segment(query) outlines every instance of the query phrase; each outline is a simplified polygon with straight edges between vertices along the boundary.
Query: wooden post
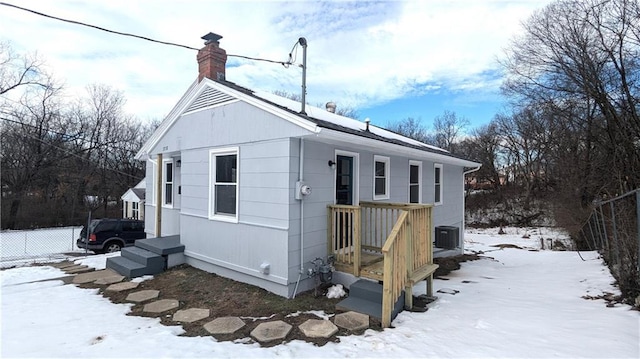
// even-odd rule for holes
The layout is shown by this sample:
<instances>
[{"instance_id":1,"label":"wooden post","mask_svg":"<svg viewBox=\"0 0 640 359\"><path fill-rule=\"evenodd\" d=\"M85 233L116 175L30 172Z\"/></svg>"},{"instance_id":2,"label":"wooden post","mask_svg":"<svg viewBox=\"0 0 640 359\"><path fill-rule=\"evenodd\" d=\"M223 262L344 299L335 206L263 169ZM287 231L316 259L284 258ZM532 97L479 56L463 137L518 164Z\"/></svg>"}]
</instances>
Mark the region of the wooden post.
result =
<instances>
[{"instance_id":1,"label":"wooden post","mask_svg":"<svg viewBox=\"0 0 640 359\"><path fill-rule=\"evenodd\" d=\"M409 215L406 221L405 235L406 239L406 263L406 281L407 285L405 287L405 307L411 310L413 306L412 283L409 279L413 276L413 263L414 265L413 256L413 243L412 236L413 238L411 215ZM410 211L409 213L411 214L414 212Z\"/></svg>"},{"instance_id":2,"label":"wooden post","mask_svg":"<svg viewBox=\"0 0 640 359\"><path fill-rule=\"evenodd\" d=\"M353 273L356 277L360 276L361 252L361 244L362 240L361 231L361 210L359 207L353 210L353 238L354 256Z\"/></svg>"},{"instance_id":3,"label":"wooden post","mask_svg":"<svg viewBox=\"0 0 640 359\"><path fill-rule=\"evenodd\" d=\"M162 192L163 160L163 155L159 153L157 157L156 182L156 190L155 197L156 195L155 232L155 237L161 237L162 211Z\"/></svg>"},{"instance_id":4,"label":"wooden post","mask_svg":"<svg viewBox=\"0 0 640 359\"><path fill-rule=\"evenodd\" d=\"M393 304L392 293L393 279L392 281L393 263L393 252L394 248L392 247L390 253L384 253L383 287L382 311L381 316L381 325L384 329L390 327L392 310Z\"/></svg>"},{"instance_id":5,"label":"wooden post","mask_svg":"<svg viewBox=\"0 0 640 359\"><path fill-rule=\"evenodd\" d=\"M334 254L334 247L333 243L335 230L333 226L333 211L331 207L327 205L327 253L330 254ZM335 257L336 261L338 260L337 256Z\"/></svg>"}]
</instances>

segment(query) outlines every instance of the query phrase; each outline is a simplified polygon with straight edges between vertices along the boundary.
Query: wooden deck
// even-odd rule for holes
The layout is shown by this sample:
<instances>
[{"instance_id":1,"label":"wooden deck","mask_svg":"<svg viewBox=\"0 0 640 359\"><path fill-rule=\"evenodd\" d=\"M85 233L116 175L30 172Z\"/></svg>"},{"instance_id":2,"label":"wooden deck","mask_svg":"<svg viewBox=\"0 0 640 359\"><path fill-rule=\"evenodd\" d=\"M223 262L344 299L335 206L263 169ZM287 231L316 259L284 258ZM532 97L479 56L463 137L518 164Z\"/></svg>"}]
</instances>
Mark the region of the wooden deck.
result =
<instances>
[{"instance_id":1,"label":"wooden deck","mask_svg":"<svg viewBox=\"0 0 640 359\"><path fill-rule=\"evenodd\" d=\"M335 256L335 265L337 270L350 273L356 276L383 282L383 305L382 326L389 327L391 318L391 308L404 291L406 300L405 307L412 308L412 288L414 284L427 278L427 293L432 296L432 282L433 272L439 267L433 263L432 233L432 205L404 204L369 202L361 202L359 206L333 205L328 206L328 251Z\"/></svg>"}]
</instances>

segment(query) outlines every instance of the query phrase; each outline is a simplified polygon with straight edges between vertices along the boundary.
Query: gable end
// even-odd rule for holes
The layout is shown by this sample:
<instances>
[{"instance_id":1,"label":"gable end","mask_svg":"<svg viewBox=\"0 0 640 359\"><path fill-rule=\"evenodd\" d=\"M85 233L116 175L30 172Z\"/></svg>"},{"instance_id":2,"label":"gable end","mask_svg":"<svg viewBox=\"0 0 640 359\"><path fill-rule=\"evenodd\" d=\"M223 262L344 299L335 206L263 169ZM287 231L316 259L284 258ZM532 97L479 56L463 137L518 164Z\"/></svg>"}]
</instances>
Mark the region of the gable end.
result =
<instances>
[{"instance_id":1,"label":"gable end","mask_svg":"<svg viewBox=\"0 0 640 359\"><path fill-rule=\"evenodd\" d=\"M191 104L184 112L185 113L191 112L218 105L222 104L236 100L237 99L212 87L207 87Z\"/></svg>"}]
</instances>

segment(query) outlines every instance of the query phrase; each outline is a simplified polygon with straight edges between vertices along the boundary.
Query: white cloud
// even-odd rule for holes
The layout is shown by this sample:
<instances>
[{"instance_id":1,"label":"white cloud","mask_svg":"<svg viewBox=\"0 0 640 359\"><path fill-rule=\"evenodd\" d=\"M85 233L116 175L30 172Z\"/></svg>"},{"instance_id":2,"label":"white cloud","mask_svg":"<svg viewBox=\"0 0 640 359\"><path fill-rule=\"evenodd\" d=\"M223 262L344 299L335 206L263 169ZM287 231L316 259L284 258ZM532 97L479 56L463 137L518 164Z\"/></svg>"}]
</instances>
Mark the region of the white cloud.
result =
<instances>
[{"instance_id":1,"label":"white cloud","mask_svg":"<svg viewBox=\"0 0 640 359\"><path fill-rule=\"evenodd\" d=\"M496 58L532 11L545 5L549 1L502 1L326 2L304 1L282 2L192 1L55 1L24 0L16 4L45 13L198 48L202 46L201 36L210 31L224 35L220 45L229 53L284 61L298 37L303 36L308 40L308 101L313 104L339 100L344 105L364 107L399 98L435 90L472 91L481 92L498 87ZM0 40L9 40L19 52L39 52L57 78L65 79L69 94L79 93L90 83L105 83L126 93L128 111L142 118L163 117L197 76L196 51L161 45L48 19L0 5ZM297 67L284 68L279 65L230 58L227 79L250 88L299 92L301 70ZM299 50L297 59L302 62L302 54Z\"/></svg>"}]
</instances>

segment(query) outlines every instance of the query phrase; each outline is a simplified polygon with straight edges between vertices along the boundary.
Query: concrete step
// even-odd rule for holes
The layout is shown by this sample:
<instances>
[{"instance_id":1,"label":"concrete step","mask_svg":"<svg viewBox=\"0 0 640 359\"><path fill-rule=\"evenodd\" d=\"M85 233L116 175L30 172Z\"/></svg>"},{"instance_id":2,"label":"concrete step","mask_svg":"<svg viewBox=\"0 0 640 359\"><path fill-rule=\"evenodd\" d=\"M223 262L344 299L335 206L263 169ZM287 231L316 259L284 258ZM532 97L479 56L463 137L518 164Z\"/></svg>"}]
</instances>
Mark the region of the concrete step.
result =
<instances>
[{"instance_id":1,"label":"concrete step","mask_svg":"<svg viewBox=\"0 0 640 359\"><path fill-rule=\"evenodd\" d=\"M114 270L124 276L131 278L147 275L157 274L162 272L163 268L152 267L148 267L142 264L121 256L113 257L107 258L106 267Z\"/></svg>"},{"instance_id":2,"label":"concrete step","mask_svg":"<svg viewBox=\"0 0 640 359\"><path fill-rule=\"evenodd\" d=\"M371 301L378 302L382 303L383 286L376 282L368 280L360 279L352 284L349 288L349 296L354 297L358 297L366 299Z\"/></svg>"},{"instance_id":3,"label":"concrete step","mask_svg":"<svg viewBox=\"0 0 640 359\"><path fill-rule=\"evenodd\" d=\"M382 297L383 285L367 280L361 279L350 285L349 296L340 302L336 304L336 309L343 311L353 311L371 316L380 320L382 315ZM394 305L391 318L393 320L404 308L405 297L404 290Z\"/></svg>"},{"instance_id":4,"label":"concrete step","mask_svg":"<svg viewBox=\"0 0 640 359\"><path fill-rule=\"evenodd\" d=\"M135 242L135 246L139 247L160 255L167 255L176 253L180 253L184 252L185 246L180 243L180 235L175 235L173 236L162 237L156 238L140 239Z\"/></svg>"},{"instance_id":5,"label":"concrete step","mask_svg":"<svg viewBox=\"0 0 640 359\"><path fill-rule=\"evenodd\" d=\"M365 314L377 319L377 320L381 320L382 308L382 302L380 301L379 303L356 297L349 296L343 300L336 304L336 309L340 311L354 311L360 313Z\"/></svg>"},{"instance_id":6,"label":"concrete step","mask_svg":"<svg viewBox=\"0 0 640 359\"><path fill-rule=\"evenodd\" d=\"M154 253L142 248L133 246L135 247L126 247L121 250L121 256L148 267L156 269L164 270L165 266L165 260L161 255Z\"/></svg>"}]
</instances>

